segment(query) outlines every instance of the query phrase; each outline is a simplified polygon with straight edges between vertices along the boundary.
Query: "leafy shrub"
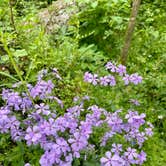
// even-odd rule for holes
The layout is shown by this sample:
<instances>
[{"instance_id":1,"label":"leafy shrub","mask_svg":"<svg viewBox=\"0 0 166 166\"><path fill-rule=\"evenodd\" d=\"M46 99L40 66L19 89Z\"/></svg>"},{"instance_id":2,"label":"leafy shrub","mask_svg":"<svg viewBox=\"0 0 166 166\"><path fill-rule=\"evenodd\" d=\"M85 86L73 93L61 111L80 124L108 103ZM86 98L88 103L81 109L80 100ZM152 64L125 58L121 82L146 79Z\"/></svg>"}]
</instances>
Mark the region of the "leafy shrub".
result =
<instances>
[{"instance_id":1,"label":"leafy shrub","mask_svg":"<svg viewBox=\"0 0 166 166\"><path fill-rule=\"evenodd\" d=\"M98 49L102 50L108 57L111 52L111 55L115 57L119 54L123 40L124 39L120 36L124 36L125 31L130 13L130 2L125 0L116 1L114 0L109 1L105 0L95 0L91 1L78 1L78 6L80 6L80 11L78 14L79 25L80 45L84 44L84 43L97 45Z\"/></svg>"}]
</instances>

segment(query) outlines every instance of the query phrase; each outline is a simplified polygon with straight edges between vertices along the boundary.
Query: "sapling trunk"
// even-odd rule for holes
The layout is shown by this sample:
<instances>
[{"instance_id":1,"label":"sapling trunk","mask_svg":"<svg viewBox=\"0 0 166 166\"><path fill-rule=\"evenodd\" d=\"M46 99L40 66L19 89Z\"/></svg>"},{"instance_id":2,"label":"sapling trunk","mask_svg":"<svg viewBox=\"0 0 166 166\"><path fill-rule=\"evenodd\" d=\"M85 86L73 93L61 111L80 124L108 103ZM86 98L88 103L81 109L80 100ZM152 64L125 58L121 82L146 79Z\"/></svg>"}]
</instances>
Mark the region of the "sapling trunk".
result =
<instances>
[{"instance_id":1,"label":"sapling trunk","mask_svg":"<svg viewBox=\"0 0 166 166\"><path fill-rule=\"evenodd\" d=\"M128 25L128 27L126 31L124 45L122 49L121 56L121 62L124 66L126 64L128 53L130 45L134 30L136 19L138 12L141 1L142 0L133 0L132 9L129 22Z\"/></svg>"}]
</instances>

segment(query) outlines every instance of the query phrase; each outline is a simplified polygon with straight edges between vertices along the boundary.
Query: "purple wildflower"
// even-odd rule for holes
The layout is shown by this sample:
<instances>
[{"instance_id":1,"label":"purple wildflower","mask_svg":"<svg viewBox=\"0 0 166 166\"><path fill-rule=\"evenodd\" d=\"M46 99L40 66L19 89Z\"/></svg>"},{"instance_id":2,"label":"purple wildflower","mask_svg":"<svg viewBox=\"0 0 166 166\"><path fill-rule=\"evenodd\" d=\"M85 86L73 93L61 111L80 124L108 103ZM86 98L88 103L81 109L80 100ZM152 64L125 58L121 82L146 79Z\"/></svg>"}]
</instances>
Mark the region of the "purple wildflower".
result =
<instances>
[{"instance_id":1,"label":"purple wildflower","mask_svg":"<svg viewBox=\"0 0 166 166\"><path fill-rule=\"evenodd\" d=\"M15 116L11 116L9 119L9 120L8 124L6 124L10 129L10 133L12 137L13 140L20 140L22 135L22 131L18 128L20 128L20 121L17 120Z\"/></svg>"},{"instance_id":2,"label":"purple wildflower","mask_svg":"<svg viewBox=\"0 0 166 166\"><path fill-rule=\"evenodd\" d=\"M65 161L61 161L59 165L60 166L72 166L72 164L73 158L71 153L70 152L68 156L65 156Z\"/></svg>"},{"instance_id":3,"label":"purple wildflower","mask_svg":"<svg viewBox=\"0 0 166 166\"><path fill-rule=\"evenodd\" d=\"M147 136L152 136L153 134L152 128L145 128L145 132Z\"/></svg>"},{"instance_id":4,"label":"purple wildflower","mask_svg":"<svg viewBox=\"0 0 166 166\"><path fill-rule=\"evenodd\" d=\"M116 72L119 73L120 76L124 76L122 75L126 74L126 67L120 64L116 69Z\"/></svg>"},{"instance_id":5,"label":"purple wildflower","mask_svg":"<svg viewBox=\"0 0 166 166\"><path fill-rule=\"evenodd\" d=\"M108 85L110 81L108 77L109 76L103 76L105 77L100 77L99 81L100 83L100 85L107 86Z\"/></svg>"},{"instance_id":6,"label":"purple wildflower","mask_svg":"<svg viewBox=\"0 0 166 166\"><path fill-rule=\"evenodd\" d=\"M32 98L36 98L38 95L39 97L39 95L41 92L40 86L35 85L37 86L29 88L30 94Z\"/></svg>"},{"instance_id":7,"label":"purple wildflower","mask_svg":"<svg viewBox=\"0 0 166 166\"><path fill-rule=\"evenodd\" d=\"M127 74L125 74L124 78L123 76L123 80L126 86L127 85L128 85L130 81L130 76Z\"/></svg>"},{"instance_id":8,"label":"purple wildflower","mask_svg":"<svg viewBox=\"0 0 166 166\"><path fill-rule=\"evenodd\" d=\"M91 83L93 79L93 74L92 74L88 72L87 71L84 75L84 81L87 82Z\"/></svg>"},{"instance_id":9,"label":"purple wildflower","mask_svg":"<svg viewBox=\"0 0 166 166\"><path fill-rule=\"evenodd\" d=\"M55 126L57 132L58 131L64 132L66 129L66 127L67 123L65 118L60 116L60 117L57 118L55 122Z\"/></svg>"},{"instance_id":10,"label":"purple wildflower","mask_svg":"<svg viewBox=\"0 0 166 166\"><path fill-rule=\"evenodd\" d=\"M1 107L0 110L0 116L7 115L11 113L10 109L8 108L10 107Z\"/></svg>"},{"instance_id":11,"label":"purple wildflower","mask_svg":"<svg viewBox=\"0 0 166 166\"><path fill-rule=\"evenodd\" d=\"M137 153L136 149L132 149L130 146L124 154L127 158L133 162L133 160L137 158L138 157L138 153Z\"/></svg>"},{"instance_id":12,"label":"purple wildflower","mask_svg":"<svg viewBox=\"0 0 166 166\"><path fill-rule=\"evenodd\" d=\"M90 83L94 84L92 85L97 85L98 81L98 75L96 74L92 74L88 72L87 71L84 75L84 81Z\"/></svg>"},{"instance_id":13,"label":"purple wildflower","mask_svg":"<svg viewBox=\"0 0 166 166\"><path fill-rule=\"evenodd\" d=\"M134 111L136 112L129 111L128 114L126 114L125 118L128 119L128 123L132 125L134 127L138 128L145 123L144 117L145 119L146 115L143 113L140 115L138 115L138 112Z\"/></svg>"},{"instance_id":14,"label":"purple wildflower","mask_svg":"<svg viewBox=\"0 0 166 166\"><path fill-rule=\"evenodd\" d=\"M108 150L105 154L105 157L102 157L100 160L102 166L124 166L124 161L120 156L115 154L115 155L112 156L111 152L109 151Z\"/></svg>"},{"instance_id":15,"label":"purple wildflower","mask_svg":"<svg viewBox=\"0 0 166 166\"><path fill-rule=\"evenodd\" d=\"M112 72L116 72L117 68L116 65L115 65L111 62L107 62L106 66L105 64L107 70L110 70Z\"/></svg>"},{"instance_id":16,"label":"purple wildflower","mask_svg":"<svg viewBox=\"0 0 166 166\"><path fill-rule=\"evenodd\" d=\"M51 80L48 80L47 82L43 80L42 80L38 82L34 87L30 88L30 96L31 94L32 98L35 98L39 96L41 99L46 98L47 95L51 94L52 91L54 87L54 85Z\"/></svg>"},{"instance_id":17,"label":"purple wildflower","mask_svg":"<svg viewBox=\"0 0 166 166\"><path fill-rule=\"evenodd\" d=\"M49 115L50 113L49 106L44 104L45 103L42 103L39 105L36 104L35 107L37 115L38 114L42 113L44 115Z\"/></svg>"},{"instance_id":18,"label":"purple wildflower","mask_svg":"<svg viewBox=\"0 0 166 166\"><path fill-rule=\"evenodd\" d=\"M83 111L82 106L76 105L76 106L68 108L67 111L68 112L72 114L72 115L77 117L80 116L81 111Z\"/></svg>"},{"instance_id":19,"label":"purple wildflower","mask_svg":"<svg viewBox=\"0 0 166 166\"><path fill-rule=\"evenodd\" d=\"M137 162L137 164L141 165L145 162L143 161L146 161L146 153L143 151L142 150L140 154L138 154L137 159L138 157Z\"/></svg>"},{"instance_id":20,"label":"purple wildflower","mask_svg":"<svg viewBox=\"0 0 166 166\"><path fill-rule=\"evenodd\" d=\"M79 151L83 149L88 145L87 138L86 136L80 135L81 134L77 132L75 133L74 134L74 138L70 138L68 141L71 145L72 151L73 149L74 154L76 154L76 157L79 157Z\"/></svg>"},{"instance_id":21,"label":"purple wildflower","mask_svg":"<svg viewBox=\"0 0 166 166\"><path fill-rule=\"evenodd\" d=\"M32 107L32 102L29 98L29 97L26 96L22 98L22 102L20 106L21 109L23 109L23 113L27 111L25 110L28 110L32 108L33 106Z\"/></svg>"},{"instance_id":22,"label":"purple wildflower","mask_svg":"<svg viewBox=\"0 0 166 166\"><path fill-rule=\"evenodd\" d=\"M63 154L66 155L68 151L69 153L70 149L70 148L67 142L65 141L67 140L63 140L65 139L61 137L56 139L56 144L53 145L52 148L53 149L56 151L56 154L61 155Z\"/></svg>"},{"instance_id":23,"label":"purple wildflower","mask_svg":"<svg viewBox=\"0 0 166 166\"><path fill-rule=\"evenodd\" d=\"M130 82L131 82L136 85L142 82L142 77L140 76L136 73L135 73L131 75L130 76Z\"/></svg>"},{"instance_id":24,"label":"purple wildflower","mask_svg":"<svg viewBox=\"0 0 166 166\"><path fill-rule=\"evenodd\" d=\"M27 163L23 166L31 166L31 164Z\"/></svg>"},{"instance_id":25,"label":"purple wildflower","mask_svg":"<svg viewBox=\"0 0 166 166\"><path fill-rule=\"evenodd\" d=\"M18 92L7 92L9 93L5 95L7 95L6 98L7 105L11 107L14 107L15 110L19 110L20 108L20 106L22 102L22 98L20 97Z\"/></svg>"},{"instance_id":26,"label":"purple wildflower","mask_svg":"<svg viewBox=\"0 0 166 166\"><path fill-rule=\"evenodd\" d=\"M93 85L97 85L98 81L98 75L96 74L93 75L92 83Z\"/></svg>"},{"instance_id":27,"label":"purple wildflower","mask_svg":"<svg viewBox=\"0 0 166 166\"><path fill-rule=\"evenodd\" d=\"M11 92L11 90L7 89L3 89L2 92L2 99L5 101L8 99L9 95Z\"/></svg>"},{"instance_id":28,"label":"purple wildflower","mask_svg":"<svg viewBox=\"0 0 166 166\"><path fill-rule=\"evenodd\" d=\"M81 135L87 136L85 137L89 138L89 136L92 132L92 125L91 124L87 122L82 121L80 122L81 126L79 128L81 133L83 134Z\"/></svg>"},{"instance_id":29,"label":"purple wildflower","mask_svg":"<svg viewBox=\"0 0 166 166\"><path fill-rule=\"evenodd\" d=\"M147 121L147 125L151 128L153 129L154 127L152 123L148 122Z\"/></svg>"},{"instance_id":30,"label":"purple wildflower","mask_svg":"<svg viewBox=\"0 0 166 166\"><path fill-rule=\"evenodd\" d=\"M122 150L122 145L120 144L114 144L116 143L112 144L112 147L111 152L113 152L115 154L119 155L119 154Z\"/></svg>"},{"instance_id":31,"label":"purple wildflower","mask_svg":"<svg viewBox=\"0 0 166 166\"><path fill-rule=\"evenodd\" d=\"M118 117L117 113L115 113L111 115L106 118L106 121L109 127L111 127L112 131L115 132L121 132L123 120L122 119Z\"/></svg>"},{"instance_id":32,"label":"purple wildflower","mask_svg":"<svg viewBox=\"0 0 166 166\"><path fill-rule=\"evenodd\" d=\"M116 81L114 76L108 75L107 77L109 81L109 85L111 86L115 86L116 85Z\"/></svg>"},{"instance_id":33,"label":"purple wildflower","mask_svg":"<svg viewBox=\"0 0 166 166\"><path fill-rule=\"evenodd\" d=\"M32 143L35 144L39 143L40 140L42 136L40 132L40 128L37 126L33 126L33 128L29 127L28 127L26 131L25 140L26 140L28 145L31 145Z\"/></svg>"},{"instance_id":34,"label":"purple wildflower","mask_svg":"<svg viewBox=\"0 0 166 166\"><path fill-rule=\"evenodd\" d=\"M143 143L144 143L145 140L147 140L147 138L144 132L137 132L137 134L135 136L138 144L141 149Z\"/></svg>"},{"instance_id":35,"label":"purple wildflower","mask_svg":"<svg viewBox=\"0 0 166 166\"><path fill-rule=\"evenodd\" d=\"M49 150L51 151L45 151L45 152L41 157L39 162L41 166L53 166L54 164L58 164L59 166L60 161L59 157L61 156L57 155L55 151L53 150Z\"/></svg>"},{"instance_id":36,"label":"purple wildflower","mask_svg":"<svg viewBox=\"0 0 166 166\"><path fill-rule=\"evenodd\" d=\"M9 130L10 126L8 125L10 122L10 120L8 116L6 115L1 115L0 122L0 133L7 133Z\"/></svg>"},{"instance_id":37,"label":"purple wildflower","mask_svg":"<svg viewBox=\"0 0 166 166\"><path fill-rule=\"evenodd\" d=\"M48 94L52 92L53 88L55 87L52 81L50 80L48 80L47 83L47 91L46 91Z\"/></svg>"},{"instance_id":38,"label":"purple wildflower","mask_svg":"<svg viewBox=\"0 0 166 166\"><path fill-rule=\"evenodd\" d=\"M49 136L52 135L56 136L57 135L56 132L54 124L55 126L55 120L51 118L50 117L48 121L44 120L40 122L38 126L39 126L40 130L40 133L43 135Z\"/></svg>"}]
</instances>

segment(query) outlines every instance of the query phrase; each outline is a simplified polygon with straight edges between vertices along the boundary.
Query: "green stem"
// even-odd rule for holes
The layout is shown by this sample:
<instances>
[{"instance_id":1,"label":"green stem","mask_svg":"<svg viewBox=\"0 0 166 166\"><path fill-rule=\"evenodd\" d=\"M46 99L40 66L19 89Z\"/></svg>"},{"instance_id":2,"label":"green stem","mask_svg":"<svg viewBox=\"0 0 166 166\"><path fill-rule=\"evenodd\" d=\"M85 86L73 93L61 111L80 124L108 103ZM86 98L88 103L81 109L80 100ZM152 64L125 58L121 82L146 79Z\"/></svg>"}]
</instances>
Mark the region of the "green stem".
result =
<instances>
[{"instance_id":1,"label":"green stem","mask_svg":"<svg viewBox=\"0 0 166 166\"><path fill-rule=\"evenodd\" d=\"M8 47L7 44L6 40L3 38L2 42L4 46L5 51L6 51L13 66L19 78L27 93L33 104L34 104L33 98L31 96L27 87L27 85L26 80L25 82L20 72L19 68L16 63L11 52Z\"/></svg>"},{"instance_id":2,"label":"green stem","mask_svg":"<svg viewBox=\"0 0 166 166\"><path fill-rule=\"evenodd\" d=\"M18 67L13 57L13 56L6 43L6 41L3 41L4 47L4 48L7 53L14 68L17 74L23 85L25 84L25 83L22 77Z\"/></svg>"},{"instance_id":3,"label":"green stem","mask_svg":"<svg viewBox=\"0 0 166 166\"><path fill-rule=\"evenodd\" d=\"M17 33L14 19L13 9L13 5L12 0L9 0L9 4L10 12L10 20L15 32Z\"/></svg>"}]
</instances>

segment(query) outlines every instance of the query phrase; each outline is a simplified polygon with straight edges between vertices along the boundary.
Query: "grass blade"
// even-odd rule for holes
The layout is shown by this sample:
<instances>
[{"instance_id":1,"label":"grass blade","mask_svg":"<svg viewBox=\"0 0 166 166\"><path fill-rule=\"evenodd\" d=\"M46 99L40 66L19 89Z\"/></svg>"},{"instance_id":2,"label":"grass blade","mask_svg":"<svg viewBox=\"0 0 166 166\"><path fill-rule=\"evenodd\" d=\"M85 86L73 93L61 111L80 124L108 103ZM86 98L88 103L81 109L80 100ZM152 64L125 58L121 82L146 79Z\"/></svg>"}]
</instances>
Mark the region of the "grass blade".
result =
<instances>
[{"instance_id":1,"label":"grass blade","mask_svg":"<svg viewBox=\"0 0 166 166\"><path fill-rule=\"evenodd\" d=\"M9 74L5 72L0 71L0 75L2 75L10 78L16 81L20 81L19 80Z\"/></svg>"}]
</instances>

